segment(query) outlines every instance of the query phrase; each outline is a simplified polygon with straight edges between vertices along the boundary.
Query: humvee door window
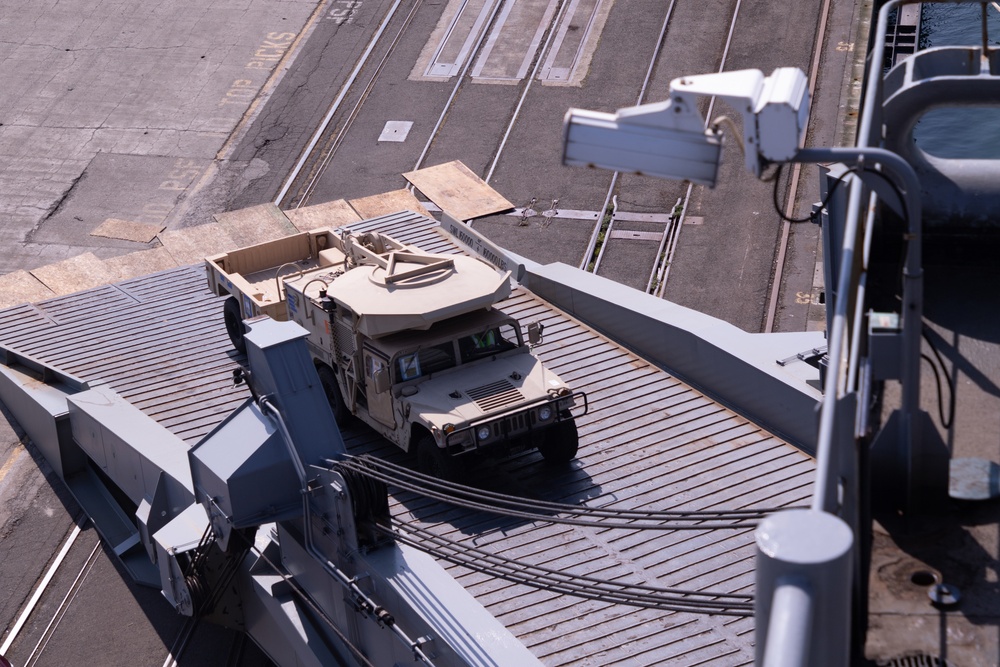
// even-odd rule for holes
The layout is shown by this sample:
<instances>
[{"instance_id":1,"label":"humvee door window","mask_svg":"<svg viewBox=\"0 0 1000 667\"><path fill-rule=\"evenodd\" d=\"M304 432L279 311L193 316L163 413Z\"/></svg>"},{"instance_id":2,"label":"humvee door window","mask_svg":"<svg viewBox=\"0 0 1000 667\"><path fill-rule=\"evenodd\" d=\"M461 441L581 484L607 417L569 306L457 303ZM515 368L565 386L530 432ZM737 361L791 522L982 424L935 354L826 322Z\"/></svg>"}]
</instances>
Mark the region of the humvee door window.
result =
<instances>
[{"instance_id":1,"label":"humvee door window","mask_svg":"<svg viewBox=\"0 0 1000 667\"><path fill-rule=\"evenodd\" d=\"M414 379L420 376L420 364L418 355L415 353L400 357L398 361L400 377L400 381L404 381Z\"/></svg>"}]
</instances>

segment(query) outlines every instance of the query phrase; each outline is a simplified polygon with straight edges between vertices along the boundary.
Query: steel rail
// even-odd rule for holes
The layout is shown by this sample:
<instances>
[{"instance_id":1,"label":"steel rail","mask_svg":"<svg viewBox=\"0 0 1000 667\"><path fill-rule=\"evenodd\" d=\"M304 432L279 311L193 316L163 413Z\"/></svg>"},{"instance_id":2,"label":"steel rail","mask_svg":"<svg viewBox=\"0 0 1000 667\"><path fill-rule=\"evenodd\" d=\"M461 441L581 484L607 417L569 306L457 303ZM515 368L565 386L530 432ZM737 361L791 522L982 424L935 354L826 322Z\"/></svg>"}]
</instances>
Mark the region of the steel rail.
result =
<instances>
[{"instance_id":1,"label":"steel rail","mask_svg":"<svg viewBox=\"0 0 1000 667\"><path fill-rule=\"evenodd\" d=\"M456 82L436 122L429 135L428 139L412 170L418 170L422 165L447 116L458 93L465 81L465 76L469 68L482 47L482 43L489 31L490 26L494 23L497 13L504 4L504 0L496 0L488 20L484 22L475 44L457 76ZM413 185L408 188L412 191Z\"/></svg>"},{"instance_id":2,"label":"steel rail","mask_svg":"<svg viewBox=\"0 0 1000 667\"><path fill-rule=\"evenodd\" d=\"M592 258L603 227L604 217L615 191L620 173L616 170L612 176L604 201L598 215L598 219L578 269L587 270L592 259L594 259L594 266L591 272L596 273L610 234L613 216L605 233L605 238L597 258ZM676 0L671 0L661 26L660 32L637 98L637 104L641 104L645 97L658 58L662 50L670 20L676 4Z\"/></svg>"},{"instance_id":3,"label":"steel rail","mask_svg":"<svg viewBox=\"0 0 1000 667\"><path fill-rule=\"evenodd\" d=\"M15 640L57 571L82 530L81 523L77 521L53 562L33 593L28 603L9 632L4 642L0 647L0 655L6 654Z\"/></svg>"},{"instance_id":4,"label":"steel rail","mask_svg":"<svg viewBox=\"0 0 1000 667\"><path fill-rule=\"evenodd\" d=\"M790 236L791 222L787 219L793 216L802 163L794 163L785 206L785 218L782 222L782 228L772 285L765 316L764 333L769 333L773 331L776 317L785 261ZM819 19L819 30L814 45L814 51L809 74L808 90L810 99L814 99L815 91L818 80L818 73L823 51L822 46L826 36L826 27L830 10L831 0L824 0Z\"/></svg>"},{"instance_id":5,"label":"steel rail","mask_svg":"<svg viewBox=\"0 0 1000 667\"><path fill-rule=\"evenodd\" d=\"M39 658L54 634L68 610L69 606L75 599L84 581L96 563L101 541L98 540L71 584L69 589L54 611L50 620L36 644L25 660L24 667L30 667L38 662Z\"/></svg>"},{"instance_id":6,"label":"steel rail","mask_svg":"<svg viewBox=\"0 0 1000 667\"><path fill-rule=\"evenodd\" d=\"M555 35L557 27L570 3L570 0L561 0L559 10L555 15L552 22L548 28L548 34L541 50L538 54L533 68L526 81L519 100L509 121L504 134L496 151L491 165L484 178L487 183L491 180L510 135L519 115L528 93L551 45L552 40Z\"/></svg>"},{"instance_id":7,"label":"steel rail","mask_svg":"<svg viewBox=\"0 0 1000 667\"><path fill-rule=\"evenodd\" d=\"M302 207L311 195L358 116L363 105L367 100L373 90L378 77L398 45L401 39L421 4L423 0L416 0L379 62L346 120L335 134L324 146L321 159L315 167L308 184L301 190L295 205L296 209Z\"/></svg>"},{"instance_id":8,"label":"steel rail","mask_svg":"<svg viewBox=\"0 0 1000 667\"><path fill-rule=\"evenodd\" d=\"M680 235L680 231L687 216L688 207L693 189L693 184L689 183L684 196L681 215L673 222L667 245L667 250L663 258L663 268L661 276L656 280L657 290L657 296L662 298L669 275L669 269L673 261ZM742 0L737 0L735 5L730 23L729 29L717 72L721 73L725 70L736 24L742 4ZM717 98L712 97L707 110L705 125L706 129L712 122L714 106Z\"/></svg>"},{"instance_id":9,"label":"steel rail","mask_svg":"<svg viewBox=\"0 0 1000 667\"><path fill-rule=\"evenodd\" d=\"M313 150L323 135L361 70L366 63L372 51L380 39L382 34L395 14L402 0L395 0L394 4L387 13L375 34L374 34L352 72L341 88L336 98L294 167L273 202L276 205L280 207L283 200L311 155Z\"/></svg>"}]
</instances>

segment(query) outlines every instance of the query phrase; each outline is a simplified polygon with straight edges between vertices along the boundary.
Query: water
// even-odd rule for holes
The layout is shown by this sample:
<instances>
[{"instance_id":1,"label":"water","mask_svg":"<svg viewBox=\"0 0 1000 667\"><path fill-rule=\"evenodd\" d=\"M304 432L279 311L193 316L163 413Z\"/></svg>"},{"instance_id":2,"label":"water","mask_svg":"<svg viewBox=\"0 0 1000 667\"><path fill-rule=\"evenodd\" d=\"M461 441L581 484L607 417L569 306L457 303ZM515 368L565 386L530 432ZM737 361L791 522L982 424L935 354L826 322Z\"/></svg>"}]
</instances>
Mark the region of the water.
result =
<instances>
[{"instance_id":1,"label":"water","mask_svg":"<svg viewBox=\"0 0 1000 667\"><path fill-rule=\"evenodd\" d=\"M1000 159L1000 108L950 109L945 107L928 111L914 129L914 140L926 153L943 158L963 158ZM923 4L920 48L940 46L981 44L981 10L979 5L957 5ZM988 34L991 48L1000 45L1000 12L990 4L988 8Z\"/></svg>"}]
</instances>

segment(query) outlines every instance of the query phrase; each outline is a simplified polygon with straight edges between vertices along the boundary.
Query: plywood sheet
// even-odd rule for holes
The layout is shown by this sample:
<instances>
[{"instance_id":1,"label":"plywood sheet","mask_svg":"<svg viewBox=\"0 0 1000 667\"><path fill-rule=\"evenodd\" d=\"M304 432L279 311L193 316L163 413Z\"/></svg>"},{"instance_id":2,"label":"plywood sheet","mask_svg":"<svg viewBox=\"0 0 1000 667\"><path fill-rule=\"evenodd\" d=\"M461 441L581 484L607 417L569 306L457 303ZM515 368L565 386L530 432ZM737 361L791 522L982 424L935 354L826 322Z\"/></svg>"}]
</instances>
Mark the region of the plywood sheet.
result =
<instances>
[{"instance_id":1,"label":"plywood sheet","mask_svg":"<svg viewBox=\"0 0 1000 667\"><path fill-rule=\"evenodd\" d=\"M178 230L173 230L160 233L158 238L178 266L203 263L205 257L229 251L239 246L220 223L209 223Z\"/></svg>"},{"instance_id":2,"label":"plywood sheet","mask_svg":"<svg viewBox=\"0 0 1000 667\"><path fill-rule=\"evenodd\" d=\"M113 281L120 281L161 271L177 266L177 262L167 249L162 247L134 252L104 260L107 269L114 276Z\"/></svg>"},{"instance_id":3,"label":"plywood sheet","mask_svg":"<svg viewBox=\"0 0 1000 667\"><path fill-rule=\"evenodd\" d=\"M31 270L31 274L57 295L63 295L72 293L113 282L114 278L102 261L92 253L88 252L60 262Z\"/></svg>"},{"instance_id":4,"label":"plywood sheet","mask_svg":"<svg viewBox=\"0 0 1000 667\"><path fill-rule=\"evenodd\" d=\"M261 205L214 215L215 219L227 232L233 238L239 240L241 246L254 245L299 232L285 214L273 203L266 203Z\"/></svg>"},{"instance_id":5,"label":"plywood sheet","mask_svg":"<svg viewBox=\"0 0 1000 667\"><path fill-rule=\"evenodd\" d=\"M20 269L0 277L0 308L4 308L25 303L30 303L46 299L55 295L53 291L27 271Z\"/></svg>"},{"instance_id":6,"label":"plywood sheet","mask_svg":"<svg viewBox=\"0 0 1000 667\"><path fill-rule=\"evenodd\" d=\"M154 224L131 221L113 218L108 218L99 226L90 233L95 236L145 243L150 243L163 228L161 224Z\"/></svg>"},{"instance_id":7,"label":"plywood sheet","mask_svg":"<svg viewBox=\"0 0 1000 667\"><path fill-rule=\"evenodd\" d=\"M362 219L346 200L340 199L323 203L285 211L288 218L299 231L309 231L319 228L328 228L337 227L359 221Z\"/></svg>"},{"instance_id":8,"label":"plywood sheet","mask_svg":"<svg viewBox=\"0 0 1000 667\"><path fill-rule=\"evenodd\" d=\"M402 175L441 209L457 219L463 221L497 213L514 208L512 204L458 160L406 173Z\"/></svg>"},{"instance_id":9,"label":"plywood sheet","mask_svg":"<svg viewBox=\"0 0 1000 667\"><path fill-rule=\"evenodd\" d=\"M362 219L368 219L405 210L413 211L431 217L429 212L415 196L407 189L398 190L362 198L349 200L350 204Z\"/></svg>"}]
</instances>

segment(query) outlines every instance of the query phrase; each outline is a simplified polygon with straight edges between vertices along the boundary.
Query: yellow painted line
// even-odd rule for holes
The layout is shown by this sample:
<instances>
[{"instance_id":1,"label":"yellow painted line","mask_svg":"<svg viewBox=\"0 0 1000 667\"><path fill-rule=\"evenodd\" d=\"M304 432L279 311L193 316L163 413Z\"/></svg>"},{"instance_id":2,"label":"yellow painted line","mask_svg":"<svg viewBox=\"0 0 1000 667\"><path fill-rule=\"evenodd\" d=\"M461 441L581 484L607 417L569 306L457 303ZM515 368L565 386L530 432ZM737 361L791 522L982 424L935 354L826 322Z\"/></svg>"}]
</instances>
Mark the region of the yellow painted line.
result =
<instances>
[{"instance_id":1,"label":"yellow painted line","mask_svg":"<svg viewBox=\"0 0 1000 667\"><path fill-rule=\"evenodd\" d=\"M267 98L285 73L287 63L296 56L303 42L326 11L326 2L319 2L314 11L296 37L289 46L282 57L275 66L272 72L226 141L217 153L216 160L223 160L228 159L238 139L243 137L245 128L255 119L257 109L263 99Z\"/></svg>"},{"instance_id":2,"label":"yellow painted line","mask_svg":"<svg viewBox=\"0 0 1000 667\"><path fill-rule=\"evenodd\" d=\"M228 160L240 141L244 138L248 129L257 116L258 108L263 99L267 98L286 72L289 61L296 56L304 41L324 14L327 3L323 0L318 2L316 8L276 65L268 78L216 154L215 159L196 182L188 186L183 198L172 211L164 223L183 219L186 215L195 196L211 183L218 174L220 162Z\"/></svg>"},{"instance_id":3,"label":"yellow painted line","mask_svg":"<svg viewBox=\"0 0 1000 667\"><path fill-rule=\"evenodd\" d=\"M21 453L25 451L24 445L19 443L13 450L11 454L0 468L0 483L1 483L17 461Z\"/></svg>"}]
</instances>

